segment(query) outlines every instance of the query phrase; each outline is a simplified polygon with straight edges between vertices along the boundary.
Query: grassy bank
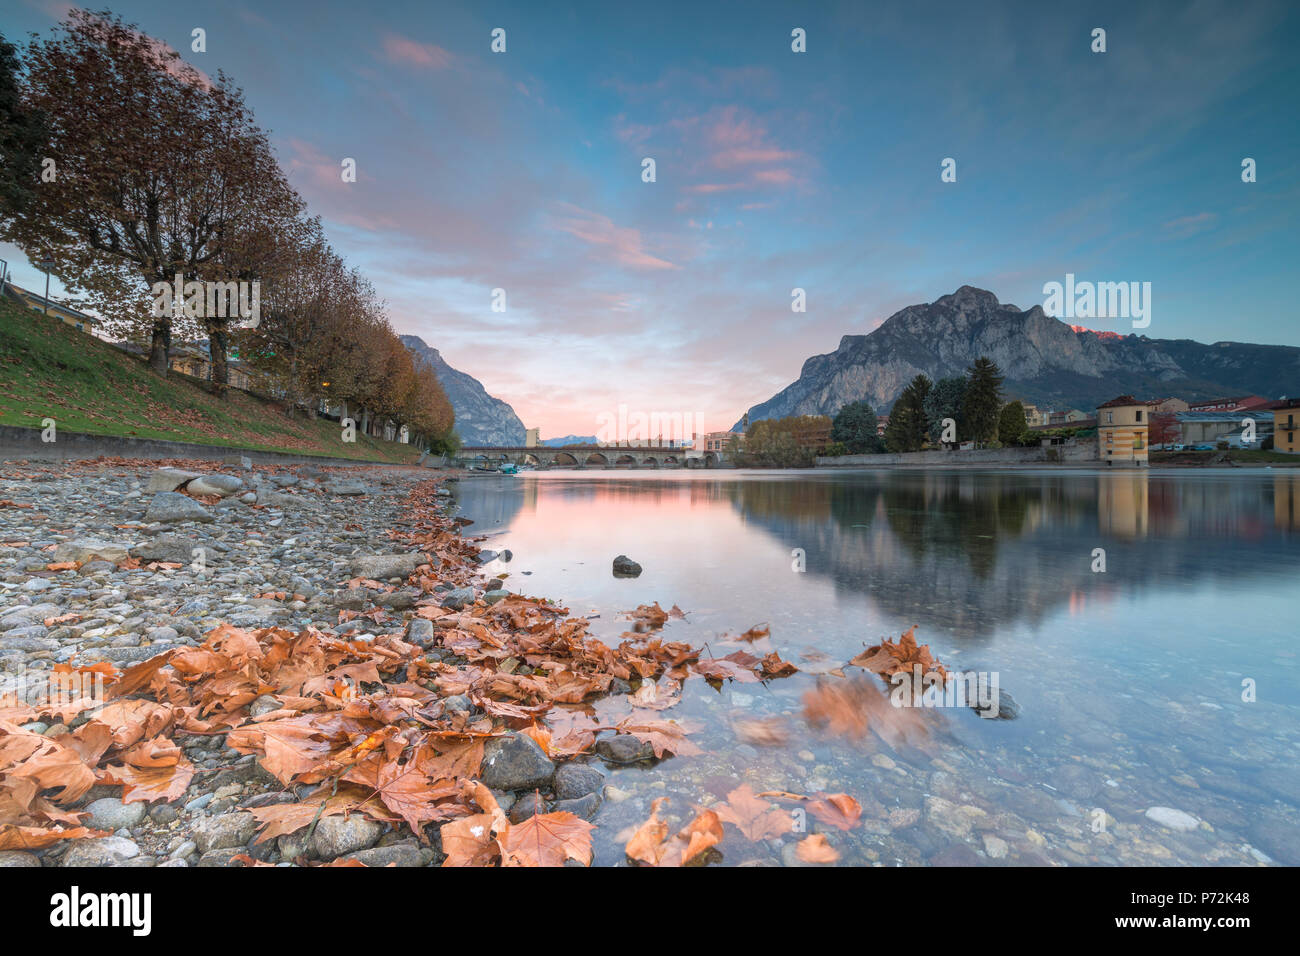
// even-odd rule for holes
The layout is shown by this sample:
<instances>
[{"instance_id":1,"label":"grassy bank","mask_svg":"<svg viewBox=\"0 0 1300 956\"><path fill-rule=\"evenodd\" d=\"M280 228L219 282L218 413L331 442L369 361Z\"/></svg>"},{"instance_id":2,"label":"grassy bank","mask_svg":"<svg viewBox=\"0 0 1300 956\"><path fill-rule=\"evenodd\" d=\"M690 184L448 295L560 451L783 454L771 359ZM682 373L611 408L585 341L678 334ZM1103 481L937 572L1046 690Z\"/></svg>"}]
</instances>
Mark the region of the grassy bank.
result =
<instances>
[{"instance_id":1,"label":"grassy bank","mask_svg":"<svg viewBox=\"0 0 1300 956\"><path fill-rule=\"evenodd\" d=\"M60 431L181 441L257 450L385 462L414 462L419 455L407 445L373 439L358 433L355 442L343 443L338 423L323 419L312 421L288 415L282 404L230 389L224 399L211 394L201 381L172 371L165 380L151 372L144 361L57 320L7 302L0 302L0 424L40 428L44 418L54 419Z\"/></svg>"}]
</instances>

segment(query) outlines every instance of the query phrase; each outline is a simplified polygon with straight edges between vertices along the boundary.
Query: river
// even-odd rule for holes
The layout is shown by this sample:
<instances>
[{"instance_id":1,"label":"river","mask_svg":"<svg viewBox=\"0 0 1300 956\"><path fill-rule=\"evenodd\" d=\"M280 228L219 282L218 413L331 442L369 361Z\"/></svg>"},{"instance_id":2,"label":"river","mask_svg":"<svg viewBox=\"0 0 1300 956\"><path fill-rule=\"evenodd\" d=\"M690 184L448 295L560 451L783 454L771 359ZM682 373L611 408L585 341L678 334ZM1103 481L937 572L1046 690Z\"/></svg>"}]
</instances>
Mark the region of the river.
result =
<instances>
[{"instance_id":1,"label":"river","mask_svg":"<svg viewBox=\"0 0 1300 956\"><path fill-rule=\"evenodd\" d=\"M865 808L859 826L827 831L842 864L1256 865L1269 859L1298 864L1300 681L1295 651L1300 619L1300 472L1280 469L1114 472L1056 469L967 471L555 471L460 481L458 501L486 548L512 553L485 566L488 574L505 574L512 590L560 601L609 644L632 627L624 612L655 601L686 613L665 626L664 638L704 645L719 656L750 646L735 636L759 623L771 628L756 650L775 650L802 670L792 678L714 688L698 677L686 681L681 704L663 714L685 722L702 754L609 770L607 798L597 818L596 864L620 861L622 841L660 795L681 820L745 782L754 792L849 793ZM926 708L920 734L837 735L808 721L804 706L819 682L845 681L861 670L840 668L855 653L911 628L948 669L991 674L1020 707L1016 720L986 719L965 706ZM712 861L726 865L798 864L792 838L746 841L731 831ZM625 553L645 568L635 579L614 578L610 561ZM801 803L770 798L810 832L827 829L800 812ZM752 731L758 725L783 728L771 739Z\"/></svg>"}]
</instances>

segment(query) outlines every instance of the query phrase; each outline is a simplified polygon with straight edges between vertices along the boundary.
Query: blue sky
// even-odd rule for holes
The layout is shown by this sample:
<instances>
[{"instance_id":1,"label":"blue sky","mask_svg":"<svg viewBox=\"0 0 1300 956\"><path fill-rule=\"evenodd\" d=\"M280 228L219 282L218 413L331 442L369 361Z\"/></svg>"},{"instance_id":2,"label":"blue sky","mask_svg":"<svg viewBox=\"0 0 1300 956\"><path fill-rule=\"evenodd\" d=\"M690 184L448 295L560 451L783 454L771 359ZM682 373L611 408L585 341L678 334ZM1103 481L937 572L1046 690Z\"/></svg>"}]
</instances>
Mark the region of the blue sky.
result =
<instances>
[{"instance_id":1,"label":"blue sky","mask_svg":"<svg viewBox=\"0 0 1300 956\"><path fill-rule=\"evenodd\" d=\"M341 252L375 281L398 331L418 334L549 435L594 433L598 419L623 404L645 412L690 412L718 430L795 378L805 357L834 349L843 334L868 332L896 310L972 283L1024 308L1043 302L1043 285L1072 273L1082 280L1152 283L1151 337L1300 344L1294 284L1300 202L1300 14L1295 4L693 3L200 3L132 1L111 7L211 75L222 68L240 85L293 180ZM4 0L6 36L49 31L66 5ZM18 283L40 288L39 272L6 249ZM189 52L192 28L207 30L207 53ZM357 159L358 182L341 182L341 158ZM1128 319L1095 319L1088 326L1130 332ZM1107 30L1107 53L1090 52L1092 28ZM792 288L806 289L807 313L790 312ZM790 51L792 28L807 30L807 53ZM1258 182L1241 182L1242 158L1257 160ZM506 29L506 53L489 51L492 28ZM956 159L957 183L940 182L943 158ZM490 311L492 288L506 289L507 312ZM655 158L657 182L641 182L642 158Z\"/></svg>"}]
</instances>

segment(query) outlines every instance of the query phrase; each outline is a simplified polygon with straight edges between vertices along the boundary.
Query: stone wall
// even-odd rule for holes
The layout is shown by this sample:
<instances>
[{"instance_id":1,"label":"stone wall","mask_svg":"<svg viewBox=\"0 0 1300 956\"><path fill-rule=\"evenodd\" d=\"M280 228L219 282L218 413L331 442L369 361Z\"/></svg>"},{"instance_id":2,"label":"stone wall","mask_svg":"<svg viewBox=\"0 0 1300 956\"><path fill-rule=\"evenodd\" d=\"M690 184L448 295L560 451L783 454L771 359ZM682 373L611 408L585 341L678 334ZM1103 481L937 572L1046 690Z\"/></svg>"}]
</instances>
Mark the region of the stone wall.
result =
<instances>
[{"instance_id":1,"label":"stone wall","mask_svg":"<svg viewBox=\"0 0 1300 956\"><path fill-rule=\"evenodd\" d=\"M919 452L852 455L832 457L817 457L817 467L864 467L895 466L948 467L1056 462L1067 463L1095 463L1099 461L1096 441L1087 441L1078 443L1047 446L960 450L935 450Z\"/></svg>"}]
</instances>

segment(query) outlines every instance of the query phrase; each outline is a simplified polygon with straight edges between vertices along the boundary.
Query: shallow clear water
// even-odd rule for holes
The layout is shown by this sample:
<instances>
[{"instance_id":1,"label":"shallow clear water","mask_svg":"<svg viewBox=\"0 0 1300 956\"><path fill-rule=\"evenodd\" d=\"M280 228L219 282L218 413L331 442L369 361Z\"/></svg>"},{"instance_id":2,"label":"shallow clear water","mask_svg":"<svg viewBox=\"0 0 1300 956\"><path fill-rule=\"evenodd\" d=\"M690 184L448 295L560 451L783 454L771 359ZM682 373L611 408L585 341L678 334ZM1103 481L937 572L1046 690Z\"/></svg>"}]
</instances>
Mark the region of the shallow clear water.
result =
<instances>
[{"instance_id":1,"label":"shallow clear water","mask_svg":"<svg viewBox=\"0 0 1300 956\"><path fill-rule=\"evenodd\" d=\"M665 628L666 638L704 644L719 656L743 646L726 639L758 623L771 625L769 647L808 672L827 668L910 626L948 668L992 673L1022 708L1018 720L985 720L966 708L931 708L924 745L892 747L876 736L856 740L828 735L802 719L802 699L818 675L713 689L701 679L688 680L682 704L666 714L689 722L705 754L610 771L611 795L598 815L597 863L619 863L625 830L646 818L652 797L670 795L670 815L682 818L746 781L754 791L849 792L866 808L862 826L827 832L843 863L1258 864L1261 854L1294 863L1300 819L1300 673L1296 653L1300 611L1300 471L1278 470L1149 472L1034 471L674 472L560 471L461 481L458 501L489 549L511 549L514 560L489 564L488 573L508 572L511 589L561 601L576 615L594 615L592 633L611 643L632 626L622 613L654 600L688 613ZM752 844L730 828L717 863L791 863L796 835ZM744 721L770 716L787 722L791 735L778 746L752 746L737 736ZM1154 806L1177 809L1199 820L1194 830L1174 830L1145 815ZM644 566L637 579L614 579L610 561L622 552ZM1096 549L1104 549L1105 572L1094 571Z\"/></svg>"}]
</instances>

